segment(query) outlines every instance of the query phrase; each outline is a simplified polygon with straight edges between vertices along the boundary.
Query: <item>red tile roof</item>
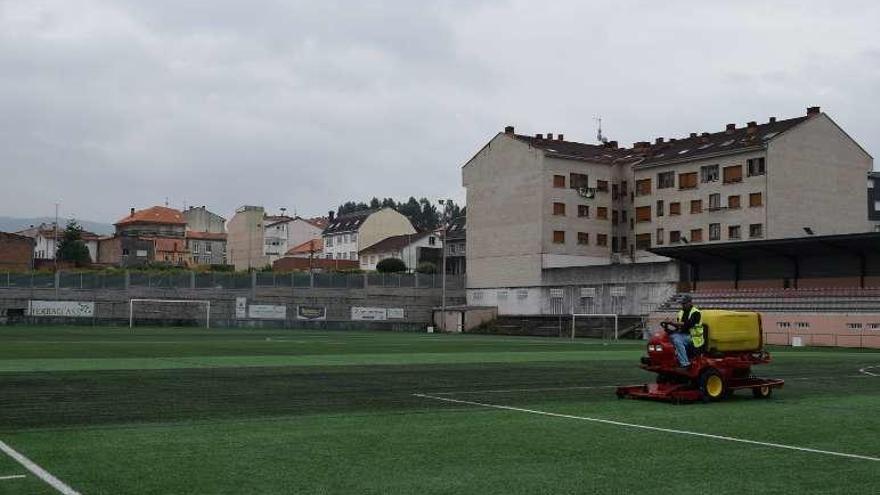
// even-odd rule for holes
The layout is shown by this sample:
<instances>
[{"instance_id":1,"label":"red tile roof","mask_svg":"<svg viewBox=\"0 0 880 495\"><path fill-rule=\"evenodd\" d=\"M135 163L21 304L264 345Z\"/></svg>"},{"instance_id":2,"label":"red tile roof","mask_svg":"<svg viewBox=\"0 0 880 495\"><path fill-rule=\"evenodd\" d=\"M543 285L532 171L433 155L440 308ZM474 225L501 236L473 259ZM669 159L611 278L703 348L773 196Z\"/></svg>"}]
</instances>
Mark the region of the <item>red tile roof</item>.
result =
<instances>
[{"instance_id":1,"label":"red tile roof","mask_svg":"<svg viewBox=\"0 0 880 495\"><path fill-rule=\"evenodd\" d=\"M288 250L285 254L288 255L305 254L309 254L313 252L318 253L323 251L323 238L317 238L305 242L298 245Z\"/></svg>"},{"instance_id":2,"label":"red tile roof","mask_svg":"<svg viewBox=\"0 0 880 495\"><path fill-rule=\"evenodd\" d=\"M182 213L178 210L171 208L159 206L155 206L146 209L137 211L130 215L118 221L115 225L125 225L139 223L167 224L178 225L187 225Z\"/></svg>"},{"instance_id":3,"label":"red tile roof","mask_svg":"<svg viewBox=\"0 0 880 495\"><path fill-rule=\"evenodd\" d=\"M423 233L406 234L402 235L392 236L361 250L360 254L386 253L390 252L399 251L409 245L429 235L434 234L431 232L421 232Z\"/></svg>"},{"instance_id":4,"label":"red tile roof","mask_svg":"<svg viewBox=\"0 0 880 495\"><path fill-rule=\"evenodd\" d=\"M207 240L214 240L223 241L227 240L227 233L219 233L199 231L186 231L186 238L190 239Z\"/></svg>"}]
</instances>

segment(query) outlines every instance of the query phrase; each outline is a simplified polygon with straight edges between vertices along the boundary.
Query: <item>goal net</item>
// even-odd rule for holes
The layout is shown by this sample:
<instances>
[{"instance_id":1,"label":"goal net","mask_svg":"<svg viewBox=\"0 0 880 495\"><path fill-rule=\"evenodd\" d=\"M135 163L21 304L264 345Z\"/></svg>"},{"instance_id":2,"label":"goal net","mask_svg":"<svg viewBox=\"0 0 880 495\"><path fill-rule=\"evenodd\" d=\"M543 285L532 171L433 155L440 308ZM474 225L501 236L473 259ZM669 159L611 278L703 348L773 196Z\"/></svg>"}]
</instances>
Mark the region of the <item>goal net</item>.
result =
<instances>
[{"instance_id":1,"label":"goal net","mask_svg":"<svg viewBox=\"0 0 880 495\"><path fill-rule=\"evenodd\" d=\"M578 337L599 337L603 339L609 339L618 340L619 333L618 322L618 315L610 313L572 313L570 336L572 340Z\"/></svg>"},{"instance_id":2,"label":"goal net","mask_svg":"<svg viewBox=\"0 0 880 495\"><path fill-rule=\"evenodd\" d=\"M210 329L210 313L211 305L209 300L200 300L150 299L130 299L129 306L129 320L130 328L134 327L136 323L143 325L204 326Z\"/></svg>"}]
</instances>

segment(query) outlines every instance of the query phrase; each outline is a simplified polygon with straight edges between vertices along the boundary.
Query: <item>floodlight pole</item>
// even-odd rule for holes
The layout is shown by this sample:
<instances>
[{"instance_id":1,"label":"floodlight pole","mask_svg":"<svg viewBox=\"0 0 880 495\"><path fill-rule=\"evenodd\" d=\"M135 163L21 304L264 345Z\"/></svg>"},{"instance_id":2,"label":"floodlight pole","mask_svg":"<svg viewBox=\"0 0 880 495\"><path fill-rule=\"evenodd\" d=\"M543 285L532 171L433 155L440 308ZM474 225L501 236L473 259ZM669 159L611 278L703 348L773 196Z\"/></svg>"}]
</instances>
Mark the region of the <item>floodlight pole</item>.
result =
<instances>
[{"instance_id":1,"label":"floodlight pole","mask_svg":"<svg viewBox=\"0 0 880 495\"><path fill-rule=\"evenodd\" d=\"M442 252L441 297L441 330L445 332L446 330L446 257L448 226L446 203L452 200L442 199L438 201L442 207L443 205L443 225L442 242L441 246Z\"/></svg>"}]
</instances>

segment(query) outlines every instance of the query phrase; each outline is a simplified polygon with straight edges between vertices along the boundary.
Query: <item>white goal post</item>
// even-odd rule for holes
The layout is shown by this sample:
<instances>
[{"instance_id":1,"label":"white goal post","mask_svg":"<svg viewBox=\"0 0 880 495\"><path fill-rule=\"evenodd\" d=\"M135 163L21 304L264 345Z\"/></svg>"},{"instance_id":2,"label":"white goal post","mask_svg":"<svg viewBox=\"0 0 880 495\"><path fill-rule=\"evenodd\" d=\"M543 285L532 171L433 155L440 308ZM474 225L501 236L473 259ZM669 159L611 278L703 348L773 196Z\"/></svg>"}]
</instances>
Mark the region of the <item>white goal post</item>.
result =
<instances>
[{"instance_id":1,"label":"white goal post","mask_svg":"<svg viewBox=\"0 0 880 495\"><path fill-rule=\"evenodd\" d=\"M596 317L613 318L614 324L614 340L617 341L618 339L618 314L604 313L571 313L572 320L571 325L571 339L574 340L576 333L576 321L578 317L584 318L587 317Z\"/></svg>"},{"instance_id":2,"label":"white goal post","mask_svg":"<svg viewBox=\"0 0 880 495\"><path fill-rule=\"evenodd\" d=\"M130 299L129 306L129 318L130 328L134 328L134 311L135 303L145 303L194 304L205 304L205 314L206 328L210 328L210 310L211 304L209 300L177 299L149 299L137 298L135 299Z\"/></svg>"}]
</instances>

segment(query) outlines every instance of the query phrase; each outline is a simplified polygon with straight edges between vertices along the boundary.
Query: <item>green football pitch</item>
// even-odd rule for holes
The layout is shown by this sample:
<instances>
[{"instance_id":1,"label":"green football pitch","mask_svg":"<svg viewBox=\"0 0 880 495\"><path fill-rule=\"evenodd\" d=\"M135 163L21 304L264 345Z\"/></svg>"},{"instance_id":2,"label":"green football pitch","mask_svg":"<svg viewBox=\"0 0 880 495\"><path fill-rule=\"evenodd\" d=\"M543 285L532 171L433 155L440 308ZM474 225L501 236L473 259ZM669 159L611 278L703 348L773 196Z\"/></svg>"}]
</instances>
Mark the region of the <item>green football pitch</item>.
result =
<instances>
[{"instance_id":1,"label":"green football pitch","mask_svg":"<svg viewBox=\"0 0 880 495\"><path fill-rule=\"evenodd\" d=\"M721 403L683 405L615 399L614 385L650 382L654 377L637 367L644 343L457 335L279 330L56 327L0 327L0 470L0 494L50 494L69 489L82 494L467 493L877 493L880 488L880 366L880 351L772 348L774 363L755 370L762 376L785 378L788 383L768 400L757 400L742 392ZM19 460L32 461L30 471Z\"/></svg>"}]
</instances>

